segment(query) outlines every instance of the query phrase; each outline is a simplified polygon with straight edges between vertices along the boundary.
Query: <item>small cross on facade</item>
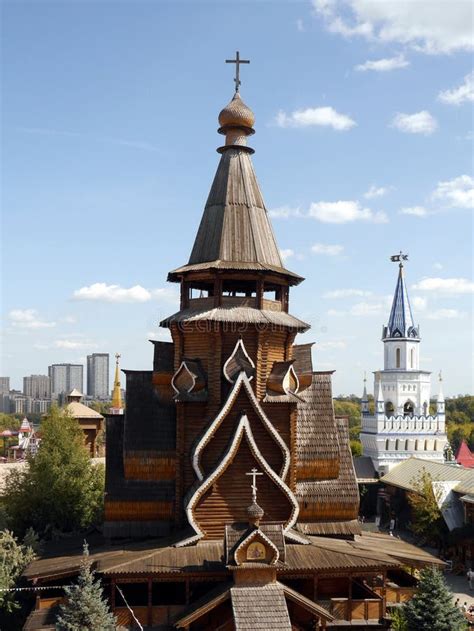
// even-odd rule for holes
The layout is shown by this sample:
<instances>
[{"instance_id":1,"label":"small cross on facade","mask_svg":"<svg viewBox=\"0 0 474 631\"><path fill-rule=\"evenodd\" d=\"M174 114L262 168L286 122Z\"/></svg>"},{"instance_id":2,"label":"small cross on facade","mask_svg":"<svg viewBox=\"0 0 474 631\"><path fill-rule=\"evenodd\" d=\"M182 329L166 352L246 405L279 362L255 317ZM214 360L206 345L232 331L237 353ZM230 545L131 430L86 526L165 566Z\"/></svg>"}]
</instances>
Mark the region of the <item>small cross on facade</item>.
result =
<instances>
[{"instance_id":1,"label":"small cross on facade","mask_svg":"<svg viewBox=\"0 0 474 631\"><path fill-rule=\"evenodd\" d=\"M251 60L246 60L240 59L240 56L239 51L236 51L236 58L231 60L225 60L225 63L235 63L236 65L236 74L234 79L235 85L235 91L239 93L239 86L241 85L240 76L240 64L249 64Z\"/></svg>"},{"instance_id":2,"label":"small cross on facade","mask_svg":"<svg viewBox=\"0 0 474 631\"><path fill-rule=\"evenodd\" d=\"M247 476L252 476L252 483L251 487L252 491L252 502L256 503L257 495L257 489L256 480L257 476L260 476L264 474L260 472L258 472L256 468L252 468L251 472L246 473Z\"/></svg>"}]
</instances>

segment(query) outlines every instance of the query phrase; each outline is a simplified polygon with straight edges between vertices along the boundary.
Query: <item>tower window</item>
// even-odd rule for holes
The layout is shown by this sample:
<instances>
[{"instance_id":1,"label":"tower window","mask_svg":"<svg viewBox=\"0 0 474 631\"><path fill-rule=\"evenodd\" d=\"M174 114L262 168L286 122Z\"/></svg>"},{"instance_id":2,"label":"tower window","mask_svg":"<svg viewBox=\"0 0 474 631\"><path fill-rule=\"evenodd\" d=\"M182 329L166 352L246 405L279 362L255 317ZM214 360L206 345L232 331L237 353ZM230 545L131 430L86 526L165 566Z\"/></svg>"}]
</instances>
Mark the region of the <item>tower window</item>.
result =
<instances>
[{"instance_id":1,"label":"tower window","mask_svg":"<svg viewBox=\"0 0 474 631\"><path fill-rule=\"evenodd\" d=\"M400 348L397 348L396 351L396 368L400 368L401 360L401 353Z\"/></svg>"},{"instance_id":2,"label":"tower window","mask_svg":"<svg viewBox=\"0 0 474 631\"><path fill-rule=\"evenodd\" d=\"M415 352L413 348L412 348L410 352L410 367L413 368L414 368L415 358Z\"/></svg>"}]
</instances>

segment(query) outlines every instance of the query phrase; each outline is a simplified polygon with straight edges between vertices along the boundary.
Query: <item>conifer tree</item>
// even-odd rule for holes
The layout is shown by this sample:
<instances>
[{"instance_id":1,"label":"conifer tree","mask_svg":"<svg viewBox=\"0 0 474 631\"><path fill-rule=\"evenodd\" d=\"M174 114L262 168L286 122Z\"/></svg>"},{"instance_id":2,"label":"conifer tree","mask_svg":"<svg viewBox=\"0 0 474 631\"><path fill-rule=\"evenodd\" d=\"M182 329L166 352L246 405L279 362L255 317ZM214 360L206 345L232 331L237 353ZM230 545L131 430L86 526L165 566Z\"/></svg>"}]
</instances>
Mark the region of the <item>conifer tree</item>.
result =
<instances>
[{"instance_id":1,"label":"conifer tree","mask_svg":"<svg viewBox=\"0 0 474 631\"><path fill-rule=\"evenodd\" d=\"M107 603L103 596L100 580L94 578L94 572L91 567L87 543L84 543L84 551L79 576L76 584L65 588L66 603L62 604L56 622L56 630L61 631L114 631L116 627L115 617L110 611Z\"/></svg>"},{"instance_id":2,"label":"conifer tree","mask_svg":"<svg viewBox=\"0 0 474 631\"><path fill-rule=\"evenodd\" d=\"M413 598L404 605L403 614L409 631L464 631L467 627L467 623L461 611L453 604L452 595L446 584L442 575L438 570L431 568L425 568L421 572L417 591Z\"/></svg>"}]
</instances>

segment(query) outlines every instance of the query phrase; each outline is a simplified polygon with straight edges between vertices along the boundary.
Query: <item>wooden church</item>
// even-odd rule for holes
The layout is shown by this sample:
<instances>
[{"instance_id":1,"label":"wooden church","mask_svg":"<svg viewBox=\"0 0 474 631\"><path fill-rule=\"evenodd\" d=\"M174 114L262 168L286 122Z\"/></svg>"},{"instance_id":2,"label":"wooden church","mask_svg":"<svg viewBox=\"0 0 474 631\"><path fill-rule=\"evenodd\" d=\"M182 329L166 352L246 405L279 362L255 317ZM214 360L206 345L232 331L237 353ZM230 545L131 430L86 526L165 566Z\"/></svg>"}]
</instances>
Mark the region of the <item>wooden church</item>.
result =
<instances>
[{"instance_id":1,"label":"wooden church","mask_svg":"<svg viewBox=\"0 0 474 631\"><path fill-rule=\"evenodd\" d=\"M126 411L107 417L105 520L102 539L90 542L92 560L110 592L110 601L120 623L129 628L172 629L203 630L295 630L344 627L359 628L386 628L387 579L400 588L414 586L400 565L420 566L437 560L392 538L362 535L358 520L359 496L349 445L347 421L334 415L330 372L313 370L310 344L295 341L310 326L290 313L290 290L304 279L284 267L251 160L253 150L246 142L254 133L254 115L241 99L237 72L235 96L219 114L220 158L188 263L169 272L168 281L180 284L180 309L160 323L170 330L172 342L154 342L153 368L146 371L126 370ZM32 563L25 575L43 586L78 571L80 547L75 551L59 549Z\"/></svg>"}]
</instances>

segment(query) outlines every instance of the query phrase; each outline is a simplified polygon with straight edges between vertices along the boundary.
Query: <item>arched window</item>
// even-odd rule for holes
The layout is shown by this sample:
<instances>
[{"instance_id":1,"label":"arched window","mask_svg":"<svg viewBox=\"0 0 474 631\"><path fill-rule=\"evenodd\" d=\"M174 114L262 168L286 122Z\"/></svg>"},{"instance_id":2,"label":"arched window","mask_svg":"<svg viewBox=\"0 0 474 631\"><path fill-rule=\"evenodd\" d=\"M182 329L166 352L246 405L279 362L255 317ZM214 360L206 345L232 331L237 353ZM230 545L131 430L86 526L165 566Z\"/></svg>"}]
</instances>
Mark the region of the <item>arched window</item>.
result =
<instances>
[{"instance_id":1,"label":"arched window","mask_svg":"<svg viewBox=\"0 0 474 631\"><path fill-rule=\"evenodd\" d=\"M389 439L386 439L385 448L386 451L390 450L389 449Z\"/></svg>"},{"instance_id":2,"label":"arched window","mask_svg":"<svg viewBox=\"0 0 474 631\"><path fill-rule=\"evenodd\" d=\"M408 438L405 442L405 451L408 451L409 447L409 443Z\"/></svg>"},{"instance_id":3,"label":"arched window","mask_svg":"<svg viewBox=\"0 0 474 631\"><path fill-rule=\"evenodd\" d=\"M400 368L401 360L401 353L400 348L396 348L396 368Z\"/></svg>"},{"instance_id":4,"label":"arched window","mask_svg":"<svg viewBox=\"0 0 474 631\"><path fill-rule=\"evenodd\" d=\"M396 441L396 447L395 447L397 451L400 450L400 441L398 438Z\"/></svg>"},{"instance_id":5,"label":"arched window","mask_svg":"<svg viewBox=\"0 0 474 631\"><path fill-rule=\"evenodd\" d=\"M418 440L416 440L415 443L415 450L418 451L419 449L419 445L420 441Z\"/></svg>"},{"instance_id":6,"label":"arched window","mask_svg":"<svg viewBox=\"0 0 474 631\"><path fill-rule=\"evenodd\" d=\"M392 402L391 401L387 401L385 405L385 414L388 418L389 417L394 415L394 406Z\"/></svg>"},{"instance_id":7,"label":"arched window","mask_svg":"<svg viewBox=\"0 0 474 631\"><path fill-rule=\"evenodd\" d=\"M427 451L428 449L428 440L425 440L424 445L424 450Z\"/></svg>"},{"instance_id":8,"label":"arched window","mask_svg":"<svg viewBox=\"0 0 474 631\"><path fill-rule=\"evenodd\" d=\"M413 403L409 400L404 404L404 415L407 416L413 416L414 411L414 407Z\"/></svg>"},{"instance_id":9,"label":"arched window","mask_svg":"<svg viewBox=\"0 0 474 631\"><path fill-rule=\"evenodd\" d=\"M423 404L423 413L426 417L428 414L428 403L425 401Z\"/></svg>"},{"instance_id":10,"label":"arched window","mask_svg":"<svg viewBox=\"0 0 474 631\"><path fill-rule=\"evenodd\" d=\"M410 367L413 368L415 367L415 350L412 348L410 352Z\"/></svg>"}]
</instances>

